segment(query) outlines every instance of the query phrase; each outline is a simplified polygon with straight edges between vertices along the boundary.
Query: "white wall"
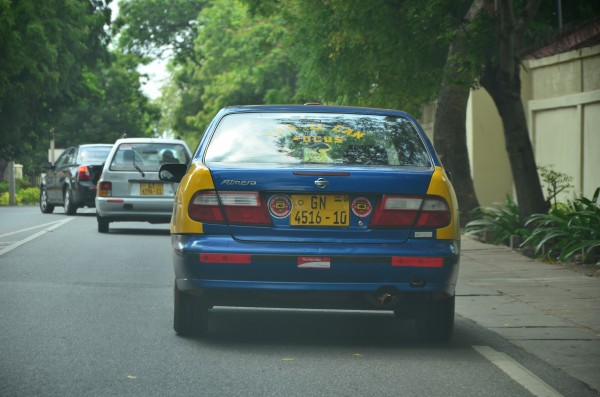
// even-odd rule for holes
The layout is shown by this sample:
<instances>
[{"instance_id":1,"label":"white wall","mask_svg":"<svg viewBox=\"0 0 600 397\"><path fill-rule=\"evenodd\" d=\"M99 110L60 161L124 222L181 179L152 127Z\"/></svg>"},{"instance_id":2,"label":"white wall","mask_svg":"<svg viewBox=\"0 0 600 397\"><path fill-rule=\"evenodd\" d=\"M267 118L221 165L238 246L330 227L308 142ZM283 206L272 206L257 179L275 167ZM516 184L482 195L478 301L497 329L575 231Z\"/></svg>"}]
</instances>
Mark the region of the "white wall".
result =
<instances>
[{"instance_id":1,"label":"white wall","mask_svg":"<svg viewBox=\"0 0 600 397\"><path fill-rule=\"evenodd\" d=\"M535 60L525 60L521 75L522 85L521 95L528 119L528 124L536 161L539 166L551 166L553 170L563 173L573 178L574 189L559 196L562 201L581 195L591 198L595 191L600 185L600 45ZM504 202L508 193L515 200L512 175L505 147L502 123L492 99L484 89L472 90L467 109L467 142L476 194L481 206L488 206ZM435 103L424 106L422 123L428 135L432 137Z\"/></svg>"},{"instance_id":2,"label":"white wall","mask_svg":"<svg viewBox=\"0 0 600 397\"><path fill-rule=\"evenodd\" d=\"M573 194L591 197L600 184L600 46L595 46L535 60L526 61L527 74L531 77L532 97L529 101L529 124L536 157L539 165L552 165L555 170L573 177L574 190L559 196L561 200L572 198Z\"/></svg>"}]
</instances>

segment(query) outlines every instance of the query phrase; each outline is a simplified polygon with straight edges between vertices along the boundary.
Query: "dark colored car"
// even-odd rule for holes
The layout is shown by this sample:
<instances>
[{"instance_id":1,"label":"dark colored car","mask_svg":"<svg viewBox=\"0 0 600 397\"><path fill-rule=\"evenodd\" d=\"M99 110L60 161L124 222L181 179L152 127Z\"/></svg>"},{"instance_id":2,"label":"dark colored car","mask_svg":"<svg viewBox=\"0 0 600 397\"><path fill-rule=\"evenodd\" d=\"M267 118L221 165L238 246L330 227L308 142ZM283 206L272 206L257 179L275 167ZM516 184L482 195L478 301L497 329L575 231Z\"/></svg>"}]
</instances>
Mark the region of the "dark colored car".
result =
<instances>
[{"instance_id":1,"label":"dark colored car","mask_svg":"<svg viewBox=\"0 0 600 397\"><path fill-rule=\"evenodd\" d=\"M189 166L162 164L159 175L162 180L180 183L175 199L171 227L175 279L174 298L174 329L180 335L200 335L207 332L210 309L219 306L383 310L393 311L397 316L414 319L420 335L429 340L445 340L451 337L454 323L455 289L459 267L460 235L456 197L452 186L432 145L415 119L406 113L394 110L323 106L242 106L223 109L209 125Z\"/></svg>"},{"instance_id":2,"label":"dark colored car","mask_svg":"<svg viewBox=\"0 0 600 397\"><path fill-rule=\"evenodd\" d=\"M44 166L47 170L40 187L40 208L43 213L52 213L56 206L63 206L66 215L74 215L79 207L95 207L95 198L97 189L96 184L101 174L103 165L112 149L113 144L87 144L67 148L53 165L49 162Z\"/></svg>"}]
</instances>

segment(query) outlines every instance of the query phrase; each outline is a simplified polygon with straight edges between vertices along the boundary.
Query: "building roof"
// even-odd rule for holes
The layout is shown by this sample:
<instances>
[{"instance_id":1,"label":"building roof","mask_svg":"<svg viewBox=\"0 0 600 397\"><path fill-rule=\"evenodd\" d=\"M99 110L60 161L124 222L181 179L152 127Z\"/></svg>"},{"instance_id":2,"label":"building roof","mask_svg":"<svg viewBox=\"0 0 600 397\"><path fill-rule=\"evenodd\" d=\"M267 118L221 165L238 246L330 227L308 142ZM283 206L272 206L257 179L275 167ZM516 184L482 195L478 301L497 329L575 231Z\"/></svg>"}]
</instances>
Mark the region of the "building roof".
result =
<instances>
[{"instance_id":1,"label":"building roof","mask_svg":"<svg viewBox=\"0 0 600 397\"><path fill-rule=\"evenodd\" d=\"M570 30L562 32L545 43L526 52L527 55L524 58L529 60L542 58L557 54L592 46L600 44L600 17L595 18Z\"/></svg>"}]
</instances>

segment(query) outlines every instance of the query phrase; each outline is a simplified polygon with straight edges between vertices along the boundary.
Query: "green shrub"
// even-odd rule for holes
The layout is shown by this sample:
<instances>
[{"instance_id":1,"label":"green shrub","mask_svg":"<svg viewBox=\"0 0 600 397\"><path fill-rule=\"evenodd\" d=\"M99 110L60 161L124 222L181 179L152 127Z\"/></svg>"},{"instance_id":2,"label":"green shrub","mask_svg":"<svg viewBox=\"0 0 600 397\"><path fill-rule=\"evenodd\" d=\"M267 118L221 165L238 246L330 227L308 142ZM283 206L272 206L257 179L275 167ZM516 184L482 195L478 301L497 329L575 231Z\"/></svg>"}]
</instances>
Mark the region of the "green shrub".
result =
<instances>
[{"instance_id":1,"label":"green shrub","mask_svg":"<svg viewBox=\"0 0 600 397\"><path fill-rule=\"evenodd\" d=\"M28 177L24 175L22 179L17 179L16 182L17 190L21 190L33 187Z\"/></svg>"},{"instance_id":2,"label":"green shrub","mask_svg":"<svg viewBox=\"0 0 600 397\"><path fill-rule=\"evenodd\" d=\"M523 225L519 219L519 208L508 195L505 204L500 207L483 207L476 210L475 215L477 219L468 223L465 228L465 235L481 238L487 234L491 235L489 242L496 244L509 244L511 236L516 235L524 240L520 247L532 249L536 255L550 261L568 261L579 260L585 262L594 261L600 252L600 208L598 204L600 197L600 188L598 188L591 199L583 197L564 203L555 203L547 214L535 214L529 217Z\"/></svg>"},{"instance_id":3,"label":"green shrub","mask_svg":"<svg viewBox=\"0 0 600 397\"><path fill-rule=\"evenodd\" d=\"M562 261L571 260L580 255L582 261L587 262L594 259L596 250L600 248L600 208L597 203L600 195L599 187L591 200L584 197L574 200L564 205L558 205L553 207L548 214L535 214L527 220L526 225L533 228L532 234L524 241L523 245L531 246L536 254L544 257L549 260L557 259Z\"/></svg>"},{"instance_id":4,"label":"green shrub","mask_svg":"<svg viewBox=\"0 0 600 397\"><path fill-rule=\"evenodd\" d=\"M36 187L30 187L25 189L20 190L17 194L18 199L20 205L30 205L37 204L39 200L40 193L40 189Z\"/></svg>"},{"instance_id":5,"label":"green shrub","mask_svg":"<svg viewBox=\"0 0 600 397\"><path fill-rule=\"evenodd\" d=\"M17 179L15 184L15 188L17 192L20 190L26 189L32 187L33 187L27 177L22 178L24 179ZM9 192L9 183L7 182L0 182L0 193Z\"/></svg>"},{"instance_id":6,"label":"green shrub","mask_svg":"<svg viewBox=\"0 0 600 397\"><path fill-rule=\"evenodd\" d=\"M481 238L485 235L490 235L490 243L508 245L510 241L510 236L516 235L522 238L528 238L529 232L520 221L519 209L515 202L507 195L505 204L499 207L481 207L474 211L474 216L476 219L468 223L465 227L465 234L468 236Z\"/></svg>"},{"instance_id":7,"label":"green shrub","mask_svg":"<svg viewBox=\"0 0 600 397\"><path fill-rule=\"evenodd\" d=\"M543 185L546 187L547 194L546 199L549 206L557 206L557 196L562 192L574 187L571 183L574 178L566 174L553 170L551 166L540 166L538 168Z\"/></svg>"},{"instance_id":8,"label":"green shrub","mask_svg":"<svg viewBox=\"0 0 600 397\"><path fill-rule=\"evenodd\" d=\"M39 199L40 190L36 187L25 188L27 189L18 190L15 195L16 203L18 205L34 205L38 203ZM9 205L9 191L0 193L0 206L5 206Z\"/></svg>"}]
</instances>

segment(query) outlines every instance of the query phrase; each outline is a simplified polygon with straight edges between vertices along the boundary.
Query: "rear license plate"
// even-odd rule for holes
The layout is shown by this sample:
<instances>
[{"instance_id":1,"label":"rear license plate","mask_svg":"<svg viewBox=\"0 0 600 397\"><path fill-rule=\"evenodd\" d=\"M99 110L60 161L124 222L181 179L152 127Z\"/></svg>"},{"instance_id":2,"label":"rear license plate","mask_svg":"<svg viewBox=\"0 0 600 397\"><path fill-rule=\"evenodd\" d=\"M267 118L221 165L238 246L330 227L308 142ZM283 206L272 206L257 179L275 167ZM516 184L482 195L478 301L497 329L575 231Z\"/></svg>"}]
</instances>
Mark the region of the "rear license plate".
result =
<instances>
[{"instance_id":1,"label":"rear license plate","mask_svg":"<svg viewBox=\"0 0 600 397\"><path fill-rule=\"evenodd\" d=\"M292 195L292 210L290 216L290 226L349 226L349 204L347 195Z\"/></svg>"},{"instance_id":2,"label":"rear license plate","mask_svg":"<svg viewBox=\"0 0 600 397\"><path fill-rule=\"evenodd\" d=\"M140 194L143 195L162 195L163 193L163 184L161 183L140 183Z\"/></svg>"}]
</instances>

